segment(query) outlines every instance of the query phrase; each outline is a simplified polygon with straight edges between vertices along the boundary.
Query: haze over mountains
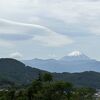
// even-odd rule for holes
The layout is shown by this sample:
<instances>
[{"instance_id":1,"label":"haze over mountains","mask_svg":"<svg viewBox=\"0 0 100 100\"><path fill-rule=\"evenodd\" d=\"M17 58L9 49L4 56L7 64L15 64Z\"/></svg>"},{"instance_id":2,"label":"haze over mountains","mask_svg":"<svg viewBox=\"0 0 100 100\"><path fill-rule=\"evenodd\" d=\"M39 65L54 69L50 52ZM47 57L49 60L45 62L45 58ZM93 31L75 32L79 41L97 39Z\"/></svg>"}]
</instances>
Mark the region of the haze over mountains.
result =
<instances>
[{"instance_id":1,"label":"haze over mountains","mask_svg":"<svg viewBox=\"0 0 100 100\"><path fill-rule=\"evenodd\" d=\"M88 57L88 56L84 54L79 51L74 51L70 53L66 56L65 56L60 59L47 59L43 60L45 59L40 59L36 58L31 60L23 60L22 62L29 66L30 66L44 70L46 70L52 72L78 72L89 71L93 71L100 72L100 62L92 59Z\"/></svg>"}]
</instances>

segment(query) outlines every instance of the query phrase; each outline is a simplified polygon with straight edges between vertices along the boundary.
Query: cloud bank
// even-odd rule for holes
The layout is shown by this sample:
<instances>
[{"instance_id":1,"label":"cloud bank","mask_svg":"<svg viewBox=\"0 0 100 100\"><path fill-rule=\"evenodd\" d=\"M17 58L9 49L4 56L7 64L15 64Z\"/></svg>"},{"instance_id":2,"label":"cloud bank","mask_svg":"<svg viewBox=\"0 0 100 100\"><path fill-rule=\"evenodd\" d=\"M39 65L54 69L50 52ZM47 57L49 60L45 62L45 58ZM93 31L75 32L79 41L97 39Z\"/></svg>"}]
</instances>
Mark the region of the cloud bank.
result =
<instances>
[{"instance_id":1,"label":"cloud bank","mask_svg":"<svg viewBox=\"0 0 100 100\"><path fill-rule=\"evenodd\" d=\"M1 46L3 50L1 50L1 55L5 55L11 52L19 51L23 52L24 50L24 55L28 56L28 55L32 56L32 53L35 57L37 53L38 57L39 55L45 56L49 53L59 55L66 54L67 50L78 49L87 52L91 55L96 55L92 53L89 51L93 50L97 53L96 56L97 58L100 49L98 45L97 45L100 41L100 0L48 0L0 0L0 48ZM14 49L9 49L8 51L4 49L6 47L11 47ZM94 47L95 48L97 49L95 51Z\"/></svg>"},{"instance_id":2,"label":"cloud bank","mask_svg":"<svg viewBox=\"0 0 100 100\"><path fill-rule=\"evenodd\" d=\"M55 32L46 27L40 25L34 24L32 24L17 22L5 19L0 18L0 27L1 25L0 32L0 38L4 40L15 41L25 40L29 40L32 39L34 43L34 41L36 41L45 46L59 46L57 47L72 43L72 40L68 37L66 36Z\"/></svg>"}]
</instances>

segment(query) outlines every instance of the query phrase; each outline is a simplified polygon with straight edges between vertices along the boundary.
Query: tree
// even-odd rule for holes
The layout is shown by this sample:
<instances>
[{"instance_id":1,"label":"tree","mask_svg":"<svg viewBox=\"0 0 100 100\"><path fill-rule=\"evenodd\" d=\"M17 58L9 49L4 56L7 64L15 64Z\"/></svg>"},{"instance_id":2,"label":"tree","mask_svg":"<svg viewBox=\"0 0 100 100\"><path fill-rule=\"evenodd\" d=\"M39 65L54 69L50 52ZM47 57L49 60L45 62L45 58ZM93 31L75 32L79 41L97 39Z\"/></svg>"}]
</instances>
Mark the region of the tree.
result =
<instances>
[{"instance_id":1,"label":"tree","mask_svg":"<svg viewBox=\"0 0 100 100\"><path fill-rule=\"evenodd\" d=\"M71 100L70 99L72 95L72 93L73 85L71 83L67 82L55 82L54 84L54 88L57 94L58 93L59 94L59 98L62 97L61 99L67 98L67 100Z\"/></svg>"},{"instance_id":2,"label":"tree","mask_svg":"<svg viewBox=\"0 0 100 100\"><path fill-rule=\"evenodd\" d=\"M43 76L44 83L45 82L51 82L53 79L52 75L49 73L45 73Z\"/></svg>"},{"instance_id":3,"label":"tree","mask_svg":"<svg viewBox=\"0 0 100 100\"><path fill-rule=\"evenodd\" d=\"M85 87L83 88L76 88L74 91L73 97L77 99L74 100L94 100L93 97L93 96L96 92L96 90L91 88L87 88Z\"/></svg>"},{"instance_id":4,"label":"tree","mask_svg":"<svg viewBox=\"0 0 100 100\"><path fill-rule=\"evenodd\" d=\"M41 72L39 72L38 77L37 81L38 79L38 81L42 81L42 76Z\"/></svg>"},{"instance_id":5,"label":"tree","mask_svg":"<svg viewBox=\"0 0 100 100\"><path fill-rule=\"evenodd\" d=\"M7 96L8 100L15 100L15 92L17 92L13 89L12 89L8 91Z\"/></svg>"}]
</instances>

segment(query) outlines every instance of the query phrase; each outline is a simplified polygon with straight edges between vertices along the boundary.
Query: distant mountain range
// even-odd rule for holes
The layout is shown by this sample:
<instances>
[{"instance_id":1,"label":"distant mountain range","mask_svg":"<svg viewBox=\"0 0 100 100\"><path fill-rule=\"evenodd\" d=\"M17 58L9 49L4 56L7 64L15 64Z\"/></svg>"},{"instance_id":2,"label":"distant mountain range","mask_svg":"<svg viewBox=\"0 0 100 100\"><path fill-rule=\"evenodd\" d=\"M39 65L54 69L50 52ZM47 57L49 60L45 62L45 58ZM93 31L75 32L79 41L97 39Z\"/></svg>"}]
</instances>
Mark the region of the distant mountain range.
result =
<instances>
[{"instance_id":1,"label":"distant mountain range","mask_svg":"<svg viewBox=\"0 0 100 100\"><path fill-rule=\"evenodd\" d=\"M34 68L27 66L21 62L17 60L8 58L2 58L4 59L0 59L0 87L4 87L4 88L10 85L15 85L13 84L22 85L26 85L31 83L33 79L37 79L37 78L40 72L42 74L48 71L39 70L41 69ZM70 73L66 72L60 73L51 73L53 76L54 81L58 80L61 81L61 80L64 81L72 82L75 86L83 86L87 87L100 88L100 74L99 72L89 71L85 71L87 72L77 73ZM50 60L51 62L53 61L51 60Z\"/></svg>"},{"instance_id":2,"label":"distant mountain range","mask_svg":"<svg viewBox=\"0 0 100 100\"><path fill-rule=\"evenodd\" d=\"M52 72L76 72L91 71L95 71L100 72L100 62L92 59L87 56L84 54L78 51L74 51L74 52L69 53L67 56L63 57L62 58L57 60L58 59L44 59L46 60L42 59L38 59L38 58L30 60L23 60L22 62L27 65L30 66L44 70L46 70Z\"/></svg>"}]
</instances>

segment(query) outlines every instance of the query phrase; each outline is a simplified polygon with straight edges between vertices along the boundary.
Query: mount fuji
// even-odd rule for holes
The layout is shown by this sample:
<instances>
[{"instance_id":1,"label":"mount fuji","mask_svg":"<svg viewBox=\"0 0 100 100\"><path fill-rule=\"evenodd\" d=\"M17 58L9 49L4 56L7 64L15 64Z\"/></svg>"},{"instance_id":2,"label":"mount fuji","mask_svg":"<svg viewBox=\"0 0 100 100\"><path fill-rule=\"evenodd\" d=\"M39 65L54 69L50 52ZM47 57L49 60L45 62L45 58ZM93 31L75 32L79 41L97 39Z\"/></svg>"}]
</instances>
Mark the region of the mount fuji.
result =
<instances>
[{"instance_id":1,"label":"mount fuji","mask_svg":"<svg viewBox=\"0 0 100 100\"><path fill-rule=\"evenodd\" d=\"M84 54L79 51L74 51L68 54L68 55L61 58L60 60L63 61L78 61L89 60L90 58Z\"/></svg>"},{"instance_id":2,"label":"mount fuji","mask_svg":"<svg viewBox=\"0 0 100 100\"><path fill-rule=\"evenodd\" d=\"M77 72L92 71L100 72L100 61L97 61L90 58L83 53L82 53L79 51L74 51L68 54L68 55L61 58L57 60L58 59L47 59L45 60L36 58L31 60L23 60L22 62L27 65L30 66L44 70L52 72L60 72L58 73L65 72L72 72L70 73Z\"/></svg>"}]
</instances>

